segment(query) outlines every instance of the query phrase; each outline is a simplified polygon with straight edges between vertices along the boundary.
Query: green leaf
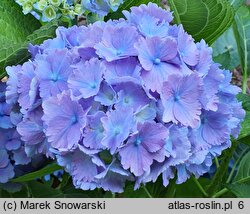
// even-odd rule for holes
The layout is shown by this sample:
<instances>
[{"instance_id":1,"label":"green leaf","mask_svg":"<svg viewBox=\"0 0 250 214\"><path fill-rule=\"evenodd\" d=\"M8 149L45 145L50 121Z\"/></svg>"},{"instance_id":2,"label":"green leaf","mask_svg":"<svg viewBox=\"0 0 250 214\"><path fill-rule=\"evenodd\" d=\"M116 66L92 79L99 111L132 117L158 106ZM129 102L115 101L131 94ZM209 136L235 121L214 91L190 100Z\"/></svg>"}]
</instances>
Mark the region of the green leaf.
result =
<instances>
[{"instance_id":1,"label":"green leaf","mask_svg":"<svg viewBox=\"0 0 250 214\"><path fill-rule=\"evenodd\" d=\"M2 70L2 73L0 72L0 77L1 79L4 75L5 77L5 72L3 69L8 65L12 65L19 64L27 60L30 56L30 55L27 49L29 43L33 44L33 45L42 43L44 40L52 38L55 36L55 31L58 26L58 21L54 21L47 24L36 30L31 34L27 36L26 41L25 41L21 44L11 45L7 46L4 48L0 49L0 71Z\"/></svg>"},{"instance_id":2,"label":"green leaf","mask_svg":"<svg viewBox=\"0 0 250 214\"><path fill-rule=\"evenodd\" d=\"M32 181L38 178L40 178L46 175L53 173L55 171L62 169L62 167L61 167L56 164L52 164L48 165L42 169L39 170L31 173L26 174L17 178L10 180L13 182L23 182Z\"/></svg>"},{"instance_id":3,"label":"green leaf","mask_svg":"<svg viewBox=\"0 0 250 214\"><path fill-rule=\"evenodd\" d=\"M239 165L239 167L236 175L233 181L233 183L241 184L246 183L250 181L250 151L242 158L242 159Z\"/></svg>"},{"instance_id":4,"label":"green leaf","mask_svg":"<svg viewBox=\"0 0 250 214\"><path fill-rule=\"evenodd\" d=\"M68 183L67 184L67 185L62 188L61 187L62 194L63 192L63 197L68 198L99 198L103 198L105 193L103 190L99 189L89 191L85 191L80 189L76 189L74 185L72 183L72 179L70 178Z\"/></svg>"},{"instance_id":5,"label":"green leaf","mask_svg":"<svg viewBox=\"0 0 250 214\"><path fill-rule=\"evenodd\" d=\"M175 197L178 198L199 198L204 197L200 190L191 178L184 183L179 185L176 185L176 192ZM198 181L203 187L209 184L210 180L205 178L200 178Z\"/></svg>"},{"instance_id":6,"label":"green leaf","mask_svg":"<svg viewBox=\"0 0 250 214\"><path fill-rule=\"evenodd\" d=\"M233 21L234 15L234 10L231 6L228 1L224 0L179 0L169 0L170 8L174 11L175 23L179 24L183 24L186 31L193 36L193 37L197 42L203 39L210 45L221 35L229 28Z\"/></svg>"},{"instance_id":7,"label":"green leaf","mask_svg":"<svg viewBox=\"0 0 250 214\"><path fill-rule=\"evenodd\" d=\"M237 48L237 44L234 35L233 30L234 29L230 28L225 32L212 44L214 61L219 63L222 64L223 68L230 69L228 70L232 70L235 68L239 65L240 65L240 60Z\"/></svg>"},{"instance_id":8,"label":"green leaf","mask_svg":"<svg viewBox=\"0 0 250 214\"><path fill-rule=\"evenodd\" d=\"M241 142L250 146L250 96L245 94L241 94L243 93L237 95L237 99L242 102L242 105L245 111L246 111L246 115L244 120L241 125L241 131L239 136L237 140Z\"/></svg>"},{"instance_id":9,"label":"green leaf","mask_svg":"<svg viewBox=\"0 0 250 214\"><path fill-rule=\"evenodd\" d=\"M243 2L244 4L246 0L228 0L232 6L233 6L235 10L238 10L243 4Z\"/></svg>"},{"instance_id":10,"label":"green leaf","mask_svg":"<svg viewBox=\"0 0 250 214\"><path fill-rule=\"evenodd\" d=\"M120 6L122 10L127 10L131 8L133 6L138 6L142 4L148 4L150 2L155 3L159 5L160 4L160 0L125 0L123 4Z\"/></svg>"},{"instance_id":11,"label":"green leaf","mask_svg":"<svg viewBox=\"0 0 250 214\"><path fill-rule=\"evenodd\" d=\"M221 196L228 192L229 190L236 193L236 191L235 187L237 188L241 188L243 187L238 186L242 184L249 185L250 181L250 164L249 166L250 158L250 151L248 151L243 157L240 162L236 176L234 178L232 183L228 185L228 183L225 188L214 194L214 195L212 196L216 198ZM245 152L245 148L243 152L244 154ZM231 180L229 179L227 182L228 182ZM232 190L230 189L231 187L232 189ZM239 190L240 189L236 190L239 191ZM237 194L239 194L238 192Z\"/></svg>"},{"instance_id":12,"label":"green leaf","mask_svg":"<svg viewBox=\"0 0 250 214\"><path fill-rule=\"evenodd\" d=\"M227 51L214 57L213 58L216 63L220 63L223 67L223 68L228 69L234 69L230 66L231 60L230 52L228 51Z\"/></svg>"},{"instance_id":13,"label":"green leaf","mask_svg":"<svg viewBox=\"0 0 250 214\"><path fill-rule=\"evenodd\" d=\"M246 111L246 115L244 120L241 125L241 131L239 136L238 139L240 142L250 145L250 141L249 141L250 139L250 111ZM249 140L247 140L248 138Z\"/></svg>"},{"instance_id":14,"label":"green leaf","mask_svg":"<svg viewBox=\"0 0 250 214\"><path fill-rule=\"evenodd\" d=\"M215 194L221 187L224 181L225 177L226 174L228 170L228 166L230 161L232 157L234 152L238 145L238 143L237 141L233 141L232 144L231 148L226 150L223 152L220 165L215 174L211 182L208 187L206 192L211 196Z\"/></svg>"},{"instance_id":15,"label":"green leaf","mask_svg":"<svg viewBox=\"0 0 250 214\"><path fill-rule=\"evenodd\" d=\"M53 198L64 197L63 193L58 189L56 189L52 187L47 183L42 183L35 181L31 181L27 183L27 186L28 190L33 198Z\"/></svg>"},{"instance_id":16,"label":"green leaf","mask_svg":"<svg viewBox=\"0 0 250 214\"><path fill-rule=\"evenodd\" d=\"M248 184L228 184L230 185L226 185L226 188L236 196L236 197L241 198L250 198L250 185Z\"/></svg>"},{"instance_id":17,"label":"green leaf","mask_svg":"<svg viewBox=\"0 0 250 214\"><path fill-rule=\"evenodd\" d=\"M142 4L148 4L150 2L155 3L159 5L160 5L160 0L125 0L123 4L121 5L120 5L119 9L115 12L111 13L107 16L105 20L114 19L118 19L123 17L122 11L124 10L128 10L133 6L138 6Z\"/></svg>"},{"instance_id":18,"label":"green leaf","mask_svg":"<svg viewBox=\"0 0 250 214\"><path fill-rule=\"evenodd\" d=\"M5 0L1 0L0 3L0 66L0 78L6 75L5 70L5 66L19 64L27 60L30 56L30 55L27 49L29 43L36 44L41 44L45 39L53 38L55 34L55 30L58 26L58 21L54 21L47 24L41 27L41 25L39 21L35 19L32 15L28 15L24 16L20 7L13 1Z\"/></svg>"},{"instance_id":19,"label":"green leaf","mask_svg":"<svg viewBox=\"0 0 250 214\"><path fill-rule=\"evenodd\" d=\"M13 1L5 0L1 0L0 3L0 60L0 77L4 76L3 75L4 67L7 65L6 60L13 54L15 54L17 58L18 56L17 63L22 60L24 57L25 52L22 48L17 54L18 49L23 46L24 41L26 41L27 36L33 33L37 29L41 26L39 21L35 19L31 14L24 16L20 7Z\"/></svg>"},{"instance_id":20,"label":"green leaf","mask_svg":"<svg viewBox=\"0 0 250 214\"><path fill-rule=\"evenodd\" d=\"M237 95L237 99L242 102L242 107L243 105L244 110L249 111L250 111L250 95L248 95L240 93L240 94Z\"/></svg>"},{"instance_id":21,"label":"green leaf","mask_svg":"<svg viewBox=\"0 0 250 214\"><path fill-rule=\"evenodd\" d=\"M134 184L132 183L127 183L125 189L123 193L119 194L118 195L119 198L148 198L148 196L144 189L142 188L140 188L136 190L134 190Z\"/></svg>"},{"instance_id":22,"label":"green leaf","mask_svg":"<svg viewBox=\"0 0 250 214\"><path fill-rule=\"evenodd\" d=\"M241 6L235 15L235 21L233 26L235 37L237 42L239 55L240 57L241 65L243 73L243 93L246 93L247 83L247 79L250 74L250 7L245 6Z\"/></svg>"},{"instance_id":23,"label":"green leaf","mask_svg":"<svg viewBox=\"0 0 250 214\"><path fill-rule=\"evenodd\" d=\"M27 43L32 43L33 45L42 43L45 40L49 39L54 38L55 34L55 30L57 29L59 25L61 25L58 20L54 20L44 25L40 28L36 30L31 34L27 37Z\"/></svg>"}]
</instances>

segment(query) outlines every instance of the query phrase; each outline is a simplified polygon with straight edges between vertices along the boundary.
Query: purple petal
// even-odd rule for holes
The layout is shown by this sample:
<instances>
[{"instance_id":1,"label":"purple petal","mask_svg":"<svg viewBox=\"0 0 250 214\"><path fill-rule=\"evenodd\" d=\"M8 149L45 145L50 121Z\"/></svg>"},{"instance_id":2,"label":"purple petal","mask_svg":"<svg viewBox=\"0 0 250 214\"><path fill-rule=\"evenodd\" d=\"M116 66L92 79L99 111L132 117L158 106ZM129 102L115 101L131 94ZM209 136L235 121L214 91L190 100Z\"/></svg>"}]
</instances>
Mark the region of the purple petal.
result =
<instances>
[{"instance_id":1,"label":"purple petal","mask_svg":"<svg viewBox=\"0 0 250 214\"><path fill-rule=\"evenodd\" d=\"M127 138L129 135L130 131L133 127L133 113L132 109L127 108L129 109L117 109L113 111L107 113L107 116L102 118L101 119L105 131L104 132L104 136L105 136L101 142L104 146L110 149L111 154L115 154L114 153L118 147L119 148Z\"/></svg>"},{"instance_id":2,"label":"purple petal","mask_svg":"<svg viewBox=\"0 0 250 214\"><path fill-rule=\"evenodd\" d=\"M196 127L200 119L199 116L201 113L201 107L200 103L198 99L201 93L201 79L195 74L190 75L182 77L177 75L173 75L169 76L168 81L164 82L161 96L164 108L163 119L164 122L168 122L172 121L177 124L177 121L186 126Z\"/></svg>"},{"instance_id":3,"label":"purple petal","mask_svg":"<svg viewBox=\"0 0 250 214\"><path fill-rule=\"evenodd\" d=\"M84 98L88 98L97 94L100 88L101 80L102 82L103 67L98 59L93 58L93 59L84 63L80 62L81 63L77 64L73 73L68 80L69 86L73 91L79 91L82 97Z\"/></svg>"},{"instance_id":4,"label":"purple petal","mask_svg":"<svg viewBox=\"0 0 250 214\"><path fill-rule=\"evenodd\" d=\"M53 97L43 102L44 114L43 119L48 127L46 131L46 136L48 137L48 141L51 142L51 146L58 149L63 150L67 150L71 149L76 146L81 137L83 129L86 125L86 115L81 106L76 100L72 100L68 94L62 94L61 97Z\"/></svg>"}]
</instances>

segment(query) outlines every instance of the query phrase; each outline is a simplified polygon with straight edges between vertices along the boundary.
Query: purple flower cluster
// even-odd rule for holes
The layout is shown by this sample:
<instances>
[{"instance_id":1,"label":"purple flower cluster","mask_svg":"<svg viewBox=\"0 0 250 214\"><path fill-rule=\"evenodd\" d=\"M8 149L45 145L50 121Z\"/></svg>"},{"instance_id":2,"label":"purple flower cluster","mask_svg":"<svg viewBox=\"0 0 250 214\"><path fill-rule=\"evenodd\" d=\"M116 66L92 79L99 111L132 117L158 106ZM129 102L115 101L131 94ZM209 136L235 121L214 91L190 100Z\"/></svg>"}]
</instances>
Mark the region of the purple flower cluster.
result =
<instances>
[{"instance_id":1,"label":"purple flower cluster","mask_svg":"<svg viewBox=\"0 0 250 214\"><path fill-rule=\"evenodd\" d=\"M104 22L97 22L87 27L58 28L56 38L48 40L39 46L29 46L33 58L21 66L8 67L9 80L6 93L7 105L19 105L22 119L17 125L17 131L21 137L22 143L29 157L36 154L43 154L55 159L71 176L75 186L84 190L99 188L121 193L127 180L135 182L135 188L150 181L155 181L161 174L165 187L177 172L177 183L185 182L192 174L198 177L207 172L212 164L212 159L230 146L230 135L236 138L240 130L240 124L246 114L235 97L241 89L230 84L231 76L230 71L219 69L220 65L213 62L212 51L203 40L197 43L186 33L181 25L170 25L172 14L152 3L131 8L131 12L123 11L126 19ZM7 127L10 120L1 113L1 120ZM0 168L8 166L7 161L1 161ZM6 136L5 131L0 137Z\"/></svg>"},{"instance_id":2,"label":"purple flower cluster","mask_svg":"<svg viewBox=\"0 0 250 214\"><path fill-rule=\"evenodd\" d=\"M9 179L15 177L15 171L16 167L21 165L25 165L31 162L31 157L28 157L25 151L24 142L22 142L19 134L16 129L16 125L22 120L22 115L18 112L18 108L10 103L6 103L5 90L6 92L6 83L0 82L0 184L8 182ZM16 70L9 70L10 73ZM14 83L10 81L10 85ZM13 96L10 93L9 96Z\"/></svg>"}]
</instances>

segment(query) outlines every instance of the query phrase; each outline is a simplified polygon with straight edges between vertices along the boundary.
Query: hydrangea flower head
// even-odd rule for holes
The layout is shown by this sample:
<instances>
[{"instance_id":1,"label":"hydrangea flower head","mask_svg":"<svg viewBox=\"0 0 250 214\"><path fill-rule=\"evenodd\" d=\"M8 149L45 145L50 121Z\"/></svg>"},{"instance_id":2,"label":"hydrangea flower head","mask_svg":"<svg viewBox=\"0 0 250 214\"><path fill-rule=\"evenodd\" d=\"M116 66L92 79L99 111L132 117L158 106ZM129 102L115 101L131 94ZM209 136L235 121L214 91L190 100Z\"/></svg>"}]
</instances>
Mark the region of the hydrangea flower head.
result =
<instances>
[{"instance_id":1,"label":"hydrangea flower head","mask_svg":"<svg viewBox=\"0 0 250 214\"><path fill-rule=\"evenodd\" d=\"M135 181L135 189L142 184L155 181L161 175L164 187L177 175L176 183L183 183L192 175L198 177L209 171L213 159L231 145L230 135L238 136L245 113L235 96L241 91L237 86L231 86L231 72L221 69L212 59L212 51L203 40L197 43L193 39L181 26L171 25L172 13L159 7L155 4L149 3L124 12L126 19L104 22L99 21L86 27L74 26L68 29L61 27L57 29L56 38L48 40L37 46L30 46L32 59L21 66L7 67L9 78L6 86L0 86L0 172L5 173L0 182L5 182L14 175L12 162L6 157L6 150L18 164L26 164L34 155L41 154L53 158L71 175L74 187L86 190L100 188L115 192L122 192L126 181ZM110 8L115 10L120 1L100 1L91 0L84 1L85 7L90 7L95 11L100 9L106 13ZM53 8L61 1L52 1ZM5 100L4 90L6 95L7 104Z\"/></svg>"}]
</instances>

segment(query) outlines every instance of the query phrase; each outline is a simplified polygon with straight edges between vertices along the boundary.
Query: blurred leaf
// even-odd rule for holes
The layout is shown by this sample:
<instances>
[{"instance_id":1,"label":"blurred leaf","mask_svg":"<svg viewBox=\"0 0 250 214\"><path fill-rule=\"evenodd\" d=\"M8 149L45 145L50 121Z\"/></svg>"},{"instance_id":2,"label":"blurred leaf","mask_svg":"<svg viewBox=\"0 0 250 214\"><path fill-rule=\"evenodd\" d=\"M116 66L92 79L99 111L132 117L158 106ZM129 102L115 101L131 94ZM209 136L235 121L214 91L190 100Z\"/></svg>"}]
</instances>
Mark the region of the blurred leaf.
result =
<instances>
[{"instance_id":1,"label":"blurred leaf","mask_svg":"<svg viewBox=\"0 0 250 214\"><path fill-rule=\"evenodd\" d=\"M236 161L237 162L240 163L241 160L248 151L250 151L250 147L244 144L240 143L239 143L234 153L232 158L233 158L234 165Z\"/></svg>"},{"instance_id":2,"label":"blurred leaf","mask_svg":"<svg viewBox=\"0 0 250 214\"><path fill-rule=\"evenodd\" d=\"M45 184L35 181L31 181L27 183L27 186L31 195L31 197L38 198L52 198L63 197L63 193L60 190L52 188L48 183L43 183Z\"/></svg>"},{"instance_id":3,"label":"blurred leaf","mask_svg":"<svg viewBox=\"0 0 250 214\"><path fill-rule=\"evenodd\" d=\"M46 175L53 173L55 171L62 169L62 167L61 167L56 164L52 164L48 165L42 169L39 170L31 173L26 174L17 178L10 180L13 182L25 182L34 180L38 178L40 178Z\"/></svg>"},{"instance_id":4,"label":"blurred leaf","mask_svg":"<svg viewBox=\"0 0 250 214\"><path fill-rule=\"evenodd\" d=\"M250 111L246 111L246 115L244 120L241 125L241 130L240 134L238 138L239 141L246 144L250 146L250 140L249 142L250 138Z\"/></svg>"},{"instance_id":5,"label":"blurred leaf","mask_svg":"<svg viewBox=\"0 0 250 214\"><path fill-rule=\"evenodd\" d=\"M234 178L238 169L238 167L242 159L247 152L250 151L250 147L246 145L243 143L239 143L236 149L233 154L232 158L228 167L230 170L229 177L228 175L226 183L231 183L231 182Z\"/></svg>"},{"instance_id":6,"label":"blurred leaf","mask_svg":"<svg viewBox=\"0 0 250 214\"><path fill-rule=\"evenodd\" d=\"M107 165L111 163L113 159L113 157L108 150L104 150L99 153L100 157L105 163L106 165L107 163Z\"/></svg>"},{"instance_id":7,"label":"blurred leaf","mask_svg":"<svg viewBox=\"0 0 250 214\"><path fill-rule=\"evenodd\" d=\"M120 7L120 9L124 10L128 10L132 7L134 6L138 6L142 4L148 4L150 2L155 3L159 5L161 1L162 0L125 0L123 4Z\"/></svg>"},{"instance_id":8,"label":"blurred leaf","mask_svg":"<svg viewBox=\"0 0 250 214\"><path fill-rule=\"evenodd\" d=\"M60 184L60 189L63 190L68 184L70 180L70 175L67 173L65 171L62 177L62 180Z\"/></svg>"},{"instance_id":9,"label":"blurred leaf","mask_svg":"<svg viewBox=\"0 0 250 214\"><path fill-rule=\"evenodd\" d=\"M237 140L241 142L250 146L250 96L245 94L240 93L240 94L237 95L237 99L242 102L242 105L245 111L246 111L246 115L244 120L241 125L241 131L239 136Z\"/></svg>"},{"instance_id":10,"label":"blurred leaf","mask_svg":"<svg viewBox=\"0 0 250 214\"><path fill-rule=\"evenodd\" d=\"M58 22L56 21L51 22L41 27L41 23L31 15L24 15L20 7L13 1L5 0L1 0L0 3L0 66L0 78L6 75L5 72L5 66L19 64L27 60L30 56L27 49L29 43L36 44L41 44L45 39L53 38L55 34L55 30L58 26Z\"/></svg>"},{"instance_id":11,"label":"blurred leaf","mask_svg":"<svg viewBox=\"0 0 250 214\"><path fill-rule=\"evenodd\" d=\"M240 57L241 65L243 73L243 93L247 92L246 91L247 78L250 74L250 7L245 6L241 6L235 15L235 21L233 26L235 37L237 42L239 55Z\"/></svg>"},{"instance_id":12,"label":"blurred leaf","mask_svg":"<svg viewBox=\"0 0 250 214\"><path fill-rule=\"evenodd\" d=\"M239 168L235 177L233 181L233 183L237 183L240 184L245 183L250 181L250 151L242 158L242 159L239 165Z\"/></svg>"},{"instance_id":13,"label":"blurred leaf","mask_svg":"<svg viewBox=\"0 0 250 214\"><path fill-rule=\"evenodd\" d=\"M228 0L230 3L235 9L236 10L237 10L241 7L243 3L245 3L246 0Z\"/></svg>"},{"instance_id":14,"label":"blurred leaf","mask_svg":"<svg viewBox=\"0 0 250 214\"><path fill-rule=\"evenodd\" d=\"M67 184L60 188L61 192L63 193L63 197L66 198L103 198L105 193L105 192L100 189L96 189L91 191L85 191L80 189L76 189L72 182L72 178L70 176L67 183Z\"/></svg>"},{"instance_id":15,"label":"blurred leaf","mask_svg":"<svg viewBox=\"0 0 250 214\"><path fill-rule=\"evenodd\" d=\"M243 105L244 110L249 111L250 111L250 95L240 93L240 94L237 95L237 99L242 102L242 107Z\"/></svg>"},{"instance_id":16,"label":"blurred leaf","mask_svg":"<svg viewBox=\"0 0 250 214\"><path fill-rule=\"evenodd\" d=\"M133 6L138 6L142 4L148 4L150 2L155 3L159 5L160 5L160 0L125 0L123 4L121 5L120 5L119 9L115 12L113 12L109 14L108 15L105 19L105 20L114 19L118 19L123 17L122 11L124 10L128 10Z\"/></svg>"},{"instance_id":17,"label":"blurred leaf","mask_svg":"<svg viewBox=\"0 0 250 214\"><path fill-rule=\"evenodd\" d=\"M221 156L221 161L220 165L212 179L207 189L207 193L211 196L215 194L220 188L221 190L222 185L224 182L225 176L228 171L228 166L235 150L237 149L238 143L237 141L233 141L232 144L231 148L224 150Z\"/></svg>"},{"instance_id":18,"label":"blurred leaf","mask_svg":"<svg viewBox=\"0 0 250 214\"><path fill-rule=\"evenodd\" d=\"M226 188L236 196L236 197L241 198L250 198L250 184L228 184L230 185L226 185Z\"/></svg>"},{"instance_id":19,"label":"blurred leaf","mask_svg":"<svg viewBox=\"0 0 250 214\"><path fill-rule=\"evenodd\" d=\"M178 185L176 185L176 192L175 197L178 198L199 198L203 197L203 195L192 179L190 179L185 182L185 183ZM204 187L208 185L210 181L206 178L201 178L197 180L199 181L199 183Z\"/></svg>"},{"instance_id":20,"label":"blurred leaf","mask_svg":"<svg viewBox=\"0 0 250 214\"><path fill-rule=\"evenodd\" d=\"M11 192L5 189L1 189L1 186L0 189L0 198L24 198L28 197L28 193L27 189L23 184L21 188L19 191Z\"/></svg>"},{"instance_id":21,"label":"blurred leaf","mask_svg":"<svg viewBox=\"0 0 250 214\"><path fill-rule=\"evenodd\" d=\"M175 23L179 24L183 24L186 31L193 36L193 37L197 42L203 39L210 45L231 26L234 16L234 11L230 4L225 0L181 0L183 1L177 0L169 0L170 7L173 12L174 10Z\"/></svg>"},{"instance_id":22,"label":"blurred leaf","mask_svg":"<svg viewBox=\"0 0 250 214\"><path fill-rule=\"evenodd\" d=\"M231 70L232 69L236 67L231 68L233 67L230 66L231 60L230 52L228 51L225 52L214 57L213 58L215 62L220 63L223 67L223 68Z\"/></svg>"},{"instance_id":23,"label":"blurred leaf","mask_svg":"<svg viewBox=\"0 0 250 214\"><path fill-rule=\"evenodd\" d=\"M126 185L124 192L120 194L116 194L119 196L117 197L124 198L148 198L148 196L144 189L142 188L140 188L136 190L134 190L134 184L128 182Z\"/></svg>"},{"instance_id":24,"label":"blurred leaf","mask_svg":"<svg viewBox=\"0 0 250 214\"><path fill-rule=\"evenodd\" d=\"M232 70L235 68L239 65L240 65L240 60L237 48L237 45L235 40L234 35L232 28L230 28L225 32L213 43L212 47L213 49L213 53L214 61L219 63L222 64L223 68L230 69L228 70Z\"/></svg>"}]
</instances>

